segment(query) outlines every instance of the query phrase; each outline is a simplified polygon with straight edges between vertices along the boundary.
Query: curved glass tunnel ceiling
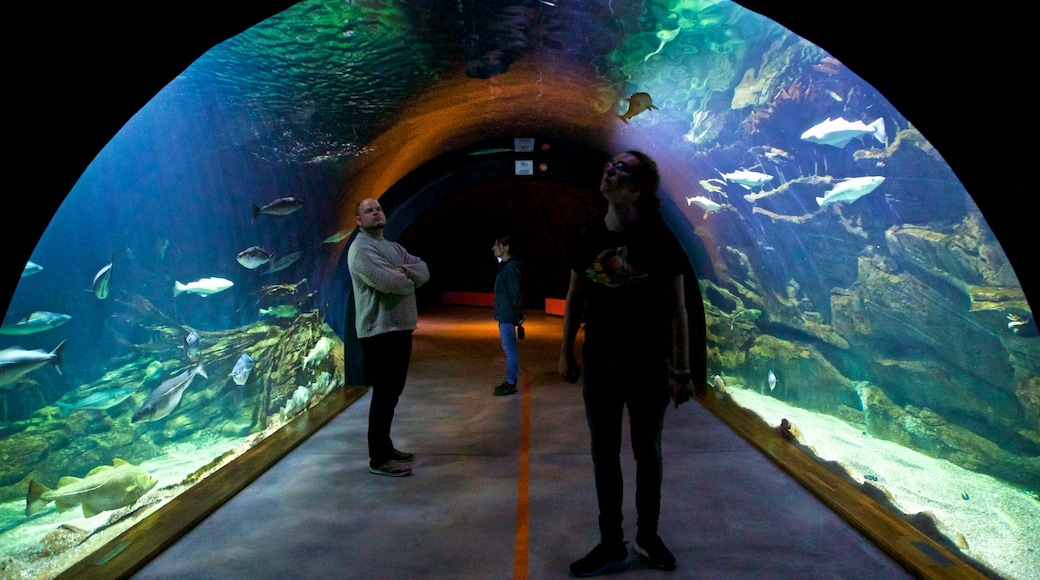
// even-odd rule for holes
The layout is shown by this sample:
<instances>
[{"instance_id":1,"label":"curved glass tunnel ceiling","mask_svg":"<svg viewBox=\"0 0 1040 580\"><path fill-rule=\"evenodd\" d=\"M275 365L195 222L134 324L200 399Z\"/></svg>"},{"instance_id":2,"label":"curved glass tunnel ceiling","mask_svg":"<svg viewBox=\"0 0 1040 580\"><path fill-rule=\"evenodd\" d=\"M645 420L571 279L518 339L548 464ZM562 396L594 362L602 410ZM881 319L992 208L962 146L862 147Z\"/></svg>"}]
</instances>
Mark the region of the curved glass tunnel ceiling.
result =
<instances>
[{"instance_id":1,"label":"curved glass tunnel ceiling","mask_svg":"<svg viewBox=\"0 0 1040 580\"><path fill-rule=\"evenodd\" d=\"M428 303L442 290L486 290L494 266L476 267L499 229L520 229L541 242L530 261L543 273L530 298L561 298L562 238L600 204L594 193L601 163L613 151L640 148L660 162L666 220L685 247L704 302L706 380L772 426L789 417L822 460L839 464L852 480L880 487L903 514L928 513L939 531L971 560L1011 578L1022 574L1009 560L1037 563L1025 544L1040 528L1040 385L1037 326L1014 269L974 201L936 149L883 96L826 51L732 2L600 3L509 2L443 11L390 2L353 6L340 1L303 2L214 47L174 79L122 128L77 181L36 247L11 300L0 341L8 356L62 358L62 376L46 366L3 376L3 445L19 451L0 484L0 500L22 505L30 479L48 486L123 459L169 487L259 433L271 432L341 385L354 385L356 348L346 324L344 256L358 200L382 196L397 235L435 267ZM154 421L132 420L151 389L198 364L185 338L197 331L209 377L196 376L178 406ZM108 518L45 508L28 518L22 508L5 510L4 529L67 523L88 531ZM912 489L903 452L933 471L944 484ZM969 487L1001 498L989 505L932 494ZM225 379L244 353L256 362L242 386ZM252 270L235 258L248 247L262 248L271 258ZM475 264L471 276L442 266L460 258ZM531 175L516 175L518 161L530 161ZM290 196L303 203L261 208ZM149 501L148 490L124 503ZM297 353L315 357L301 366Z\"/></svg>"}]
</instances>

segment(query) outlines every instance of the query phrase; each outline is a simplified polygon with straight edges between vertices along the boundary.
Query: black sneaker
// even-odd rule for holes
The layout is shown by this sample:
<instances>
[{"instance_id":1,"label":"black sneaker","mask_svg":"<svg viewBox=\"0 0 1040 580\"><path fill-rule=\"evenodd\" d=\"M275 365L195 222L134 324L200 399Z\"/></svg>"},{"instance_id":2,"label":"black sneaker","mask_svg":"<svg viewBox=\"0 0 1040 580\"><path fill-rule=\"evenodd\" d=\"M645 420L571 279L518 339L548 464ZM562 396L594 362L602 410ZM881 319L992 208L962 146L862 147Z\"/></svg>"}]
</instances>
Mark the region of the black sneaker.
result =
<instances>
[{"instance_id":1,"label":"black sneaker","mask_svg":"<svg viewBox=\"0 0 1040 580\"><path fill-rule=\"evenodd\" d=\"M412 471L410 467L394 460L390 460L378 466L369 466L369 472L373 474L382 475L392 477L400 477L412 475Z\"/></svg>"},{"instance_id":2,"label":"black sneaker","mask_svg":"<svg viewBox=\"0 0 1040 580\"><path fill-rule=\"evenodd\" d=\"M589 577L621 570L628 566L628 551L626 546L627 542L619 542L608 544L599 544L583 558L574 562L570 566L571 574L576 577Z\"/></svg>"},{"instance_id":3,"label":"black sneaker","mask_svg":"<svg viewBox=\"0 0 1040 580\"><path fill-rule=\"evenodd\" d=\"M414 458L414 454L401 451L396 449L392 449L391 455L391 459L400 462L411 462Z\"/></svg>"},{"instance_id":4,"label":"black sneaker","mask_svg":"<svg viewBox=\"0 0 1040 580\"><path fill-rule=\"evenodd\" d=\"M504 381L502 384L495 387L494 392L494 396L503 396L515 394L519 391L516 385L512 385Z\"/></svg>"},{"instance_id":5,"label":"black sneaker","mask_svg":"<svg viewBox=\"0 0 1040 580\"><path fill-rule=\"evenodd\" d=\"M654 534L653 536L645 537L637 537L634 547L635 551L646 559L655 568L663 570L674 570L676 567L676 561L674 556L671 552L664 544L658 535Z\"/></svg>"}]
</instances>

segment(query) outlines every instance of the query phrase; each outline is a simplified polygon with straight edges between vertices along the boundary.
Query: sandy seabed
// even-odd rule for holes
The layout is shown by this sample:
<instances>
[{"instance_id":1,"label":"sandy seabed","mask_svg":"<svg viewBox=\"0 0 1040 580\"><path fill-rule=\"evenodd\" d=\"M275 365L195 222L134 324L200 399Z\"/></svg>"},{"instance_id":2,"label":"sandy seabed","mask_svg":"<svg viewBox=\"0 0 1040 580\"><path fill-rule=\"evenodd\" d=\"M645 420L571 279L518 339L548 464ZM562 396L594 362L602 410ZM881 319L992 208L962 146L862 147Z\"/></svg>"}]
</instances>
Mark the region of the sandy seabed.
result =
<instances>
[{"instance_id":1,"label":"sandy seabed","mask_svg":"<svg viewBox=\"0 0 1040 580\"><path fill-rule=\"evenodd\" d=\"M812 448L820 460L833 461L844 467L855 480L877 479L872 483L888 492L899 510L908 515L924 512L932 514L940 531L968 555L1006 578L1018 580L1040 580L1040 499L1003 481L965 469L945 460L932 458L894 443L870 437L861 430L838 419L791 406L771 397L746 389L729 387L727 391L736 403L759 416L769 425L776 426L785 417L801 431L803 443Z\"/></svg>"},{"instance_id":2,"label":"sandy seabed","mask_svg":"<svg viewBox=\"0 0 1040 580\"><path fill-rule=\"evenodd\" d=\"M160 457L137 464L158 480L156 487L143 497L136 505L147 504L118 522L107 525L114 511L106 511L89 518L84 518L79 507L61 513L51 504L40 513L30 518L25 517L26 500L0 503L0 580L39 580L53 578L77 562L90 556L108 542L159 508L176 495L181 483L189 475L206 466L231 449L244 450L248 445L246 438L227 438L209 437L202 440L176 444ZM38 557L42 538L64 525L70 526L91 534L81 544L53 556Z\"/></svg>"}]
</instances>

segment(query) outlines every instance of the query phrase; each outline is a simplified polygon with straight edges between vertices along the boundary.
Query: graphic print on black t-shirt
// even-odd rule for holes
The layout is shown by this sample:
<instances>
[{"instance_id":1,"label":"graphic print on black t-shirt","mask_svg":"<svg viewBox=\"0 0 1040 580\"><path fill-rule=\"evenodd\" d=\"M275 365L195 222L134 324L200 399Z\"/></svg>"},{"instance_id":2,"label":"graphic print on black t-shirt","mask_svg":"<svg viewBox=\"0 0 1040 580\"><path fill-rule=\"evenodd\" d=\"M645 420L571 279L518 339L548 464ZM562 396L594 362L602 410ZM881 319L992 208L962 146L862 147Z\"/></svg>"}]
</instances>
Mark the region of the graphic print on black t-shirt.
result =
<instances>
[{"instance_id":1,"label":"graphic print on black t-shirt","mask_svg":"<svg viewBox=\"0 0 1040 580\"><path fill-rule=\"evenodd\" d=\"M633 268L629 259L627 246L622 245L615 248L608 248L603 250L594 258L585 272L592 282L612 287L619 287L635 281L645 279L649 274L644 271L638 271Z\"/></svg>"}]
</instances>

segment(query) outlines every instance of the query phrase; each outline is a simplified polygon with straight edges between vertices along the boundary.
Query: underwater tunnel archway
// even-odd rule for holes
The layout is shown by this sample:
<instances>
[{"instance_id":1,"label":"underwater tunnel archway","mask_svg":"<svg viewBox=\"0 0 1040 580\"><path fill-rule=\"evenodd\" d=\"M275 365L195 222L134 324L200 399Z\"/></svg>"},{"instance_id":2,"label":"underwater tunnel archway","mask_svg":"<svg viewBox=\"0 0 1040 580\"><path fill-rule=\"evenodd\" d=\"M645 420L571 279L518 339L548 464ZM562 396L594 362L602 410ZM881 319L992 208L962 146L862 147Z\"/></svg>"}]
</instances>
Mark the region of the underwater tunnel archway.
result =
<instances>
[{"instance_id":1,"label":"underwater tunnel archway","mask_svg":"<svg viewBox=\"0 0 1040 580\"><path fill-rule=\"evenodd\" d=\"M60 271L68 286L51 278L45 294L26 277L24 295L13 290L8 321L41 309L82 304L64 327L23 340L23 345L50 352L53 335L86 337L101 347L89 354L69 348L72 374L98 391L120 344L105 338L113 336L111 301L83 300L82 286L110 259L116 274L149 300L124 303L153 316L152 305L179 328L195 327L211 333L252 322L258 305L229 293L176 302L166 293L170 275L204 278L214 271L238 272L233 255L249 244L277 247L279 257L295 252L280 241L320 248L324 253L299 259L293 277L268 285L261 274L235 280L243 288L290 286L306 277L314 287L299 290L333 300L339 245L324 246L323 238L351 225L353 204L363 196L388 194L430 161L477 144L489 134L577 143L590 150L647 149L664 167L667 218L688 247L694 246L714 342L708 360L728 384L757 385L766 371L782 361L782 385L830 385L782 392L775 399L862 424L876 436L941 451L951 440L975 442L954 450L967 464L1028 489L1036 474L1037 436L1035 326L1027 302L1030 246L1018 238L1014 208L1028 181L979 166L986 153L947 146L960 126L933 122L911 96L893 106L836 59L726 3L622 5L622 14L509 4L507 27L525 40L515 47L496 35L496 15L467 15L462 19L493 42L476 53L445 41L445 30L391 3L366 15L327 13L320 2L260 23L262 30L229 39L176 79L103 149L99 146L81 157L73 182L53 192L67 207L50 219L48 210L30 218L49 222L48 233L35 246L30 235L22 257L56 256L45 276ZM819 143L803 143L798 134L838 111L870 125L875 117L885 117L886 138L860 137L847 149ZM39 371L4 394L12 413L30 416L72 391ZM279 27L359 45L297 60L268 39ZM309 226L259 215L260 229L248 218L248 205L302 190L322 203L309 203L296 217ZM878 192L844 204L817 204L846 177L883 175ZM660 107L622 123L613 115L626 109L620 98L647 89ZM373 90L321 92L332 85L329 76L372 90L364 70L390 62L387 85ZM808 7L823 11L820 38L831 38L843 17L817 2ZM776 181L767 187L740 182L739 169L756 169ZM1007 136L1008 124L979 122L982 139ZM137 345L147 342L136 330L114 334ZM229 65L258 59L240 79ZM867 425L865 415L891 413L891 420ZM1023 158L1013 146L999 160ZM919 193L943 191L938 204ZM46 207L52 199L17 200ZM993 196L990 181L1008 184ZM11 280L20 263L4 265ZM711 67L693 55L717 58ZM111 232L132 235L113 243ZM269 84L274 75L292 87ZM798 160L784 168L784 153Z\"/></svg>"}]
</instances>

